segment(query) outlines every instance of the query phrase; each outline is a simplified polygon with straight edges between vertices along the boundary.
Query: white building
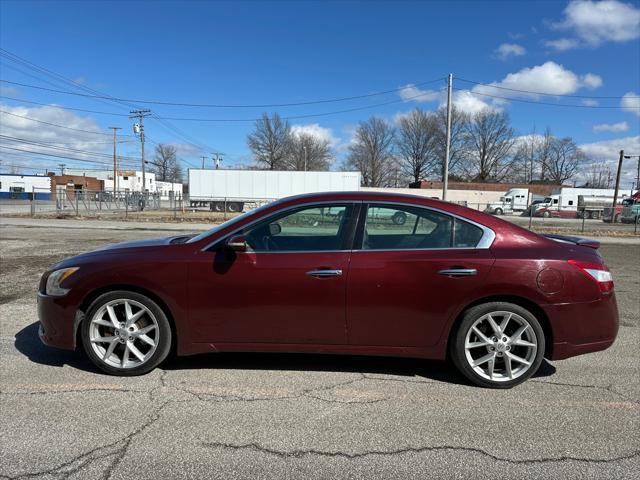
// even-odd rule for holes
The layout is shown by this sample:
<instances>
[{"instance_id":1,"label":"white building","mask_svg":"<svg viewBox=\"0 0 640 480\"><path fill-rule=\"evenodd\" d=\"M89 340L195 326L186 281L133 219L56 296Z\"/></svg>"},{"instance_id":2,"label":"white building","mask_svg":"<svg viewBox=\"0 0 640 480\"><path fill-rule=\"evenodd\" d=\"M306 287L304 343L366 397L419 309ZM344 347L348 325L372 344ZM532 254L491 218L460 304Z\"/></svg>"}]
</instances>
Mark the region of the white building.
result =
<instances>
[{"instance_id":1,"label":"white building","mask_svg":"<svg viewBox=\"0 0 640 480\"><path fill-rule=\"evenodd\" d=\"M160 181L156 181L156 192L159 193L162 199L169 199L172 191L174 198L182 197L183 193L183 184L179 183L175 183Z\"/></svg>"},{"instance_id":2,"label":"white building","mask_svg":"<svg viewBox=\"0 0 640 480\"><path fill-rule=\"evenodd\" d=\"M175 195L182 195L183 191L183 185L179 183L162 182L156 180L156 174L152 172L145 172L145 189L150 193L159 193L163 199L169 199L169 192L173 191ZM143 190L142 181L142 171L118 171L117 190L123 192L140 192ZM86 171L73 169L68 169L64 172L70 175L84 175L93 177L98 179L104 181L104 191L114 191L113 170L101 170L103 171L89 170Z\"/></svg>"},{"instance_id":3,"label":"white building","mask_svg":"<svg viewBox=\"0 0 640 480\"><path fill-rule=\"evenodd\" d=\"M3 174L0 173L0 198L25 199L30 199L30 195L35 193L35 199L49 199L51 195L51 179L49 176L39 175Z\"/></svg>"}]
</instances>

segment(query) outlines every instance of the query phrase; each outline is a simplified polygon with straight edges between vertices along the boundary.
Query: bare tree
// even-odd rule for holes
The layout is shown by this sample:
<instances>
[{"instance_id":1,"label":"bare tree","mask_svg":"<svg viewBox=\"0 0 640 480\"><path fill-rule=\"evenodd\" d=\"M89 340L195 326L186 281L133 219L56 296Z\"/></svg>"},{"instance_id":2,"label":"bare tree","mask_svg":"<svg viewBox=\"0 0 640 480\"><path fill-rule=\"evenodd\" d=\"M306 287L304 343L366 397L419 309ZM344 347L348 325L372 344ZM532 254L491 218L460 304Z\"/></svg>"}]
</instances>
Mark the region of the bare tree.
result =
<instances>
[{"instance_id":1,"label":"bare tree","mask_svg":"<svg viewBox=\"0 0 640 480\"><path fill-rule=\"evenodd\" d=\"M466 129L466 147L467 159L463 168L473 180L484 182L490 180L501 181L507 176L512 165L512 148L515 142L514 132L511 126L509 116L505 113L486 109L473 116Z\"/></svg>"},{"instance_id":2,"label":"bare tree","mask_svg":"<svg viewBox=\"0 0 640 480\"><path fill-rule=\"evenodd\" d=\"M349 152L346 163L346 167L356 169L361 172L363 186L372 187L384 187L389 185L394 175L395 167L395 161L392 150L394 139L394 129L382 119L376 117L372 117L368 120L360 123L355 133L354 141L349 147Z\"/></svg>"},{"instance_id":3,"label":"bare tree","mask_svg":"<svg viewBox=\"0 0 640 480\"><path fill-rule=\"evenodd\" d=\"M282 120L278 113L274 113L270 118L267 113L263 113L260 119L256 120L255 125L255 131L248 135L247 140L248 145L253 154L254 158L259 165L269 170L284 169L287 154L291 137L291 131L289 123L285 120Z\"/></svg>"},{"instance_id":4,"label":"bare tree","mask_svg":"<svg viewBox=\"0 0 640 480\"><path fill-rule=\"evenodd\" d=\"M593 163L586 172L585 179L585 186L592 188L611 188L613 183L613 176L611 166L603 162L602 162L600 163Z\"/></svg>"},{"instance_id":5,"label":"bare tree","mask_svg":"<svg viewBox=\"0 0 640 480\"><path fill-rule=\"evenodd\" d=\"M555 138L552 145L551 154L547 167L548 178L555 183L562 184L567 180L575 176L584 160L585 155L571 138L567 137L561 139Z\"/></svg>"},{"instance_id":6,"label":"bare tree","mask_svg":"<svg viewBox=\"0 0 640 480\"><path fill-rule=\"evenodd\" d=\"M449 170L450 176L460 173L460 167L465 155L466 133L467 126L470 120L470 116L461 110L453 106L451 120L451 134L449 164ZM435 113L436 127L434 151L435 160L440 177L442 178L444 174L444 163L446 148L447 111L445 107L441 107Z\"/></svg>"},{"instance_id":7,"label":"bare tree","mask_svg":"<svg viewBox=\"0 0 640 480\"><path fill-rule=\"evenodd\" d=\"M289 149L285 161L286 167L291 170L308 171L325 171L329 169L330 163L333 157L329 141L308 133L302 132L292 134L289 143Z\"/></svg>"},{"instance_id":8,"label":"bare tree","mask_svg":"<svg viewBox=\"0 0 640 480\"><path fill-rule=\"evenodd\" d=\"M154 159L151 163L150 171L156 174L156 179L159 181L163 181L175 183L181 183L183 175L181 166L178 161L176 147L172 145L162 144L158 144L155 149L154 155Z\"/></svg>"},{"instance_id":9,"label":"bare tree","mask_svg":"<svg viewBox=\"0 0 640 480\"><path fill-rule=\"evenodd\" d=\"M420 109L415 109L400 119L398 131L396 138L396 147L399 154L400 167L403 173L415 182L419 181L427 177L437 167L438 163L435 154L437 127L435 118Z\"/></svg>"},{"instance_id":10,"label":"bare tree","mask_svg":"<svg viewBox=\"0 0 640 480\"><path fill-rule=\"evenodd\" d=\"M551 163L551 158L553 153L555 138L548 127L547 127L543 136L540 140L538 144L537 162L540 173L540 177L539 178L541 182L546 182L548 179L549 164Z\"/></svg>"}]
</instances>

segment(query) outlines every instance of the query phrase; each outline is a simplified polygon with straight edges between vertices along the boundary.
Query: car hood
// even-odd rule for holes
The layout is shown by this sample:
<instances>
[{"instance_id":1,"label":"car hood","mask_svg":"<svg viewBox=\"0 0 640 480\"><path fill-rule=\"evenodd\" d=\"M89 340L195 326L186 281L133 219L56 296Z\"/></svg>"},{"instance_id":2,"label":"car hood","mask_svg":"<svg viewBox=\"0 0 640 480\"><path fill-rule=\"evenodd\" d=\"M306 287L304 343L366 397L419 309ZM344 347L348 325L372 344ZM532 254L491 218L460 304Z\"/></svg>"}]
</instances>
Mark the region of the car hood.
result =
<instances>
[{"instance_id":1,"label":"car hood","mask_svg":"<svg viewBox=\"0 0 640 480\"><path fill-rule=\"evenodd\" d=\"M50 267L49 270L54 270L58 268L64 268L77 265L86 261L95 261L96 257L107 255L131 253L135 253L143 249L152 248L170 248L179 244L183 244L194 235L174 235L174 236L133 241L119 243L106 245L97 249L68 258Z\"/></svg>"}]
</instances>

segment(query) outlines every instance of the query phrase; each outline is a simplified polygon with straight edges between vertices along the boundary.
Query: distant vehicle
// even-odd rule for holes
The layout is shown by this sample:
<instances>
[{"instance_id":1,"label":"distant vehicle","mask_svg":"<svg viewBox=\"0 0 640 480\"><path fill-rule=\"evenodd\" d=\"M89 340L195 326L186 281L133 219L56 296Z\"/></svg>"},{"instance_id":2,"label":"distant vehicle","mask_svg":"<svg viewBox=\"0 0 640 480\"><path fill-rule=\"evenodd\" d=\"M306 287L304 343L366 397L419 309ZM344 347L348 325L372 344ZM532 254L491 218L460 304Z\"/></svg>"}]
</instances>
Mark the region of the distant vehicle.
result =
<instances>
[{"instance_id":1,"label":"distant vehicle","mask_svg":"<svg viewBox=\"0 0 640 480\"><path fill-rule=\"evenodd\" d=\"M610 206L613 200L614 193L614 189L597 189L583 188L563 187L558 189L550 196L546 197L542 203L538 204L533 216L542 217L581 218L602 218L606 206Z\"/></svg>"},{"instance_id":2,"label":"distant vehicle","mask_svg":"<svg viewBox=\"0 0 640 480\"><path fill-rule=\"evenodd\" d=\"M116 375L141 375L154 369L174 350L177 355L217 352L244 351L387 355L449 360L472 382L483 387L511 388L536 373L544 357L557 360L609 348L618 333L618 314L612 276L598 252L598 241L554 235L542 236L490 215L450 203L417 196L370 192L303 194L273 202L200 234L138 241L112 245L59 262L43 273L38 290L39 333L44 344L72 350L81 344L87 357L101 370Z\"/></svg>"},{"instance_id":3,"label":"distant vehicle","mask_svg":"<svg viewBox=\"0 0 640 480\"><path fill-rule=\"evenodd\" d=\"M625 198L623 201L623 206L622 210L620 214L620 221L623 223L637 223L639 219L640 215L640 191L637 191L630 197Z\"/></svg>"},{"instance_id":4,"label":"distant vehicle","mask_svg":"<svg viewBox=\"0 0 640 480\"><path fill-rule=\"evenodd\" d=\"M485 212L497 215L501 215L509 213L526 211L528 207L529 197L529 188L512 188L503 195L498 202L492 202L486 207Z\"/></svg>"},{"instance_id":5,"label":"distant vehicle","mask_svg":"<svg viewBox=\"0 0 640 480\"><path fill-rule=\"evenodd\" d=\"M610 206L605 207L602 219L604 222L611 223L611 222L616 223L623 221L623 216L624 214L628 224L633 212L633 208L626 210L626 216L625 213L625 207L632 207L640 202L640 191L637 191L630 196L623 197L621 202L616 205L615 208Z\"/></svg>"},{"instance_id":6,"label":"distant vehicle","mask_svg":"<svg viewBox=\"0 0 640 480\"><path fill-rule=\"evenodd\" d=\"M293 195L308 193L336 191L356 191L360 189L361 177L360 172L323 172L252 170L199 169L189 169L189 201L191 207L209 207L212 211L223 212L240 212L244 210L246 203L258 200L274 200Z\"/></svg>"}]
</instances>

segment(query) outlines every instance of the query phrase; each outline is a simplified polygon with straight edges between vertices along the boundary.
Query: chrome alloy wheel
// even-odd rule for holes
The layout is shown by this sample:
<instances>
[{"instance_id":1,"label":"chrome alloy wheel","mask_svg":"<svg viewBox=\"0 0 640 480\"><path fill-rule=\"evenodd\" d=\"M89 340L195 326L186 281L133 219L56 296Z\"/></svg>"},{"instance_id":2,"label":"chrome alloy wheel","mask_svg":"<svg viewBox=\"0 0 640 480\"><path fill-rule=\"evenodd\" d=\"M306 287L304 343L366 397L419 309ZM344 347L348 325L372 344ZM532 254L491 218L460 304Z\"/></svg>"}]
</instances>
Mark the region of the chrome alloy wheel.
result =
<instances>
[{"instance_id":1,"label":"chrome alloy wheel","mask_svg":"<svg viewBox=\"0 0 640 480\"><path fill-rule=\"evenodd\" d=\"M505 382L518 378L527 372L535 360L538 346L538 339L530 323L524 318L516 313L505 311L495 311L483 315L474 322L465 337L465 356L468 363L477 374L486 379L497 382Z\"/></svg>"},{"instance_id":2,"label":"chrome alloy wheel","mask_svg":"<svg viewBox=\"0 0 640 480\"><path fill-rule=\"evenodd\" d=\"M152 357L157 347L160 333L157 320L151 311L144 305L134 300L128 299L116 299L106 303L98 309L91 319L89 329L89 341L94 352L105 364L113 367L125 369L141 366Z\"/></svg>"}]
</instances>

